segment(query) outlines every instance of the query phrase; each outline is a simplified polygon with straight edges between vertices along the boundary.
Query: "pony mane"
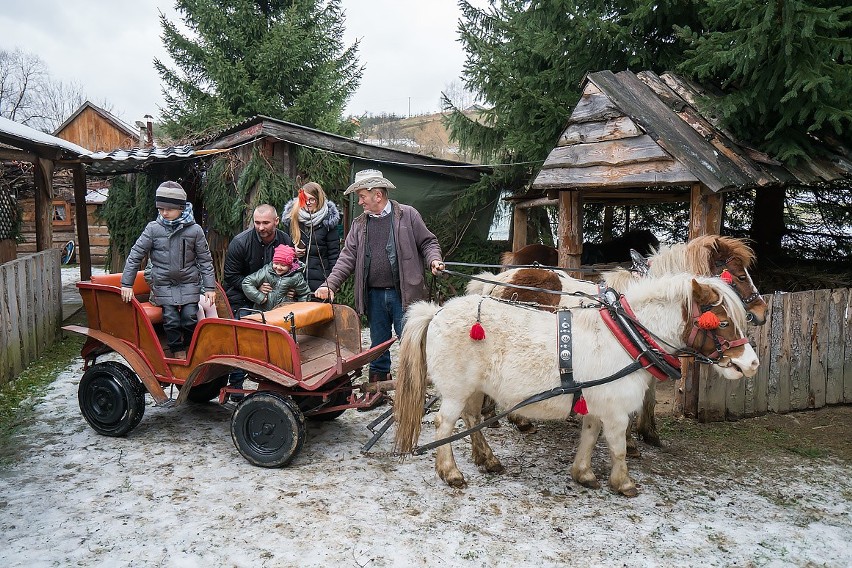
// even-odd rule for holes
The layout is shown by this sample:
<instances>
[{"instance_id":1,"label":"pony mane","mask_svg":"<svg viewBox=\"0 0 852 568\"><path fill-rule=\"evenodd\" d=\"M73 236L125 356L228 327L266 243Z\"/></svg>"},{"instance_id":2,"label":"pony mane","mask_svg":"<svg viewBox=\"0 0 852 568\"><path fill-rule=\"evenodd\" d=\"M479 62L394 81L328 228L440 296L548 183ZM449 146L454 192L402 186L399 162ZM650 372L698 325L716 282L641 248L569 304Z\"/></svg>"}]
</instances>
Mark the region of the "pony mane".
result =
<instances>
[{"instance_id":1,"label":"pony mane","mask_svg":"<svg viewBox=\"0 0 852 568\"><path fill-rule=\"evenodd\" d=\"M705 235L694 239L690 242L661 247L656 253L649 258L651 275L673 274L683 272L710 276L710 257L716 253L724 257L733 257L739 260L746 269L750 268L754 261L754 254L751 248L741 239L731 237L715 235Z\"/></svg>"},{"instance_id":2,"label":"pony mane","mask_svg":"<svg viewBox=\"0 0 852 568\"><path fill-rule=\"evenodd\" d=\"M631 303L638 303L666 301L681 301L687 309L691 310L692 290L691 283L693 279L703 285L710 287L719 294L722 303L731 320L740 332L747 330L746 310L734 289L719 278L680 273L656 276L650 276L640 279L633 278L625 289Z\"/></svg>"}]
</instances>

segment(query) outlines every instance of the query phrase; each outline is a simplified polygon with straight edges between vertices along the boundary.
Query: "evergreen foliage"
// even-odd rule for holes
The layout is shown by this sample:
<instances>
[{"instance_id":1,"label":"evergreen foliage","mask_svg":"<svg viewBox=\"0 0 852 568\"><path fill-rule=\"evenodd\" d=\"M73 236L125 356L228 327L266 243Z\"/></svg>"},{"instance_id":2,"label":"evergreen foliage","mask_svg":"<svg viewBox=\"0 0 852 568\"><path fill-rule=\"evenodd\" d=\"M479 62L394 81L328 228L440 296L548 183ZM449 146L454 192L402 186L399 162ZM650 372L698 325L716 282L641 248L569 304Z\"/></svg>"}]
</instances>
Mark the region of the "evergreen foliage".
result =
<instances>
[{"instance_id":1,"label":"evergreen foliage","mask_svg":"<svg viewBox=\"0 0 852 568\"><path fill-rule=\"evenodd\" d=\"M155 201L156 183L144 173L117 177L112 180L108 198L100 210L99 215L107 224L110 236L110 246L106 258L106 266L111 266L113 260L113 255L118 254L122 260L127 256L134 243L141 234L147 224L156 217Z\"/></svg>"},{"instance_id":2,"label":"evergreen foliage","mask_svg":"<svg viewBox=\"0 0 852 568\"><path fill-rule=\"evenodd\" d=\"M471 121L443 97L451 135L464 150L474 152L482 161L511 163L497 169L478 196L484 201L504 190L519 191L529 183L556 141L580 95L579 88L586 73L596 71L649 70L659 73L675 71L721 93L717 102L703 101L705 111L714 112L735 135L789 164L813 151L816 138L850 145L852 102L852 35L849 30L852 8L834 0L780 0L774 3L755 0L624 0L603 3L589 0L534 2L527 0L493 0L483 9L463 0L459 34L467 55L463 78L466 88L476 93L486 109L480 121ZM804 241L795 239L797 224L816 218L807 208L816 206L832 243L850 226L843 194L823 192L808 205L788 203L786 217L792 228L784 239L785 250ZM685 241L689 211L679 204L630 207L631 227L650 227L664 240ZM726 200L725 232L746 236L753 219L753 195L735 193ZM587 205L584 209L584 232L588 241L602 236L602 206ZM530 241L547 242L545 215L527 229ZM832 247L811 240L809 255L820 256ZM794 188L788 191L793 201L802 192ZM783 200L783 191L771 197Z\"/></svg>"},{"instance_id":3,"label":"evergreen foliage","mask_svg":"<svg viewBox=\"0 0 852 568\"><path fill-rule=\"evenodd\" d=\"M164 83L165 106L163 110L164 126L169 134L180 139L197 136L255 115L264 115L336 133L345 127L341 119L346 102L359 84L363 69L357 61L357 42L346 48L343 43L344 15L338 0L177 0L176 5L191 33L184 35L173 22L161 15L164 45L178 68L172 69L156 58L154 64Z\"/></svg>"},{"instance_id":4,"label":"evergreen foliage","mask_svg":"<svg viewBox=\"0 0 852 568\"><path fill-rule=\"evenodd\" d=\"M678 70L721 89L723 96L713 103L713 110L724 124L744 140L750 141L780 160L791 163L819 152L812 137L830 137L850 143L852 123L852 6L829 0L782 0L775 2L752 0L710 0L703 9L704 29L698 30L685 25L680 31L692 46Z\"/></svg>"}]
</instances>

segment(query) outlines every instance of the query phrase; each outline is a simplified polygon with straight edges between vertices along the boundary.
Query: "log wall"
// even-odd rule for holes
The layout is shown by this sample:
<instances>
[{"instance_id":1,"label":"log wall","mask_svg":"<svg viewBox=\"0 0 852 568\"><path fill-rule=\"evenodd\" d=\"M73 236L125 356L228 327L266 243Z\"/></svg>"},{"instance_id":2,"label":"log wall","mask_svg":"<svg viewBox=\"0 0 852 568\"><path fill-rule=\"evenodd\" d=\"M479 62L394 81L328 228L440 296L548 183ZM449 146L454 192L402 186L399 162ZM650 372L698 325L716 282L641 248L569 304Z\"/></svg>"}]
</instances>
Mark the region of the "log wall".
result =
<instances>
[{"instance_id":1,"label":"log wall","mask_svg":"<svg viewBox=\"0 0 852 568\"><path fill-rule=\"evenodd\" d=\"M62 310L62 290L60 262L61 250L51 249L0 265L0 385L9 382L33 361L45 353L59 336Z\"/></svg>"}]
</instances>

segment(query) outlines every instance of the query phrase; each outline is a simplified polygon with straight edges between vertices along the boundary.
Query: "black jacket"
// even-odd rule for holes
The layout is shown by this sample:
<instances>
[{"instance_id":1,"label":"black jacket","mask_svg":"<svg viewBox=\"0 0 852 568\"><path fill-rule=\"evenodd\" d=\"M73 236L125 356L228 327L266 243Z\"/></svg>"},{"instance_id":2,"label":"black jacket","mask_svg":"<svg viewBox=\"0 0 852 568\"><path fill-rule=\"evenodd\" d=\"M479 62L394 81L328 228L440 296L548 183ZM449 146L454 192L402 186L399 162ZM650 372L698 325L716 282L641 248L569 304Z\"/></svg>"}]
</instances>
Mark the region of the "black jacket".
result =
<instances>
[{"instance_id":1,"label":"black jacket","mask_svg":"<svg viewBox=\"0 0 852 568\"><path fill-rule=\"evenodd\" d=\"M337 227L340 220L340 214L335 204L328 201L328 212L323 220L314 228L300 222L301 246L306 248L306 256L299 259L306 265L306 278L311 291L315 291L325 280L337 261L340 251L340 238ZM289 234L291 218L289 217L295 198L286 204L282 216L285 231Z\"/></svg>"},{"instance_id":2,"label":"black jacket","mask_svg":"<svg viewBox=\"0 0 852 568\"><path fill-rule=\"evenodd\" d=\"M254 228L250 227L233 238L230 243L225 257L224 270L224 288L232 309L235 313L240 307L251 307L252 303L247 299L242 289L242 283L245 277L255 272L272 261L275 247L281 244L292 245L291 237L281 230L277 228L275 240L268 244L263 244Z\"/></svg>"}]
</instances>

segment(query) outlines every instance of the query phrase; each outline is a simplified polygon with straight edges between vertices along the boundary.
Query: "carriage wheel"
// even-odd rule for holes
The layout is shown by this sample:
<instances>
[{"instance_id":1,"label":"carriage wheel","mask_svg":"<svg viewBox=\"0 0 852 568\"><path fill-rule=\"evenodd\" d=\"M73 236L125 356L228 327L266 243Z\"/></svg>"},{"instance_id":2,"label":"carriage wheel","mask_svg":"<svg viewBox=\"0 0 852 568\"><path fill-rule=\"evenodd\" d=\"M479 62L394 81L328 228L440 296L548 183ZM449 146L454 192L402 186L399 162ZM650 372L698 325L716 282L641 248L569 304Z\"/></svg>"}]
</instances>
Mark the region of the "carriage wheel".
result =
<instances>
[{"instance_id":1,"label":"carriage wheel","mask_svg":"<svg viewBox=\"0 0 852 568\"><path fill-rule=\"evenodd\" d=\"M91 427L100 434L116 437L125 435L136 427L143 417L145 408L145 388L132 370L120 363L110 361L93 365L83 374L78 389L78 400L81 412Z\"/></svg>"},{"instance_id":2,"label":"carriage wheel","mask_svg":"<svg viewBox=\"0 0 852 568\"><path fill-rule=\"evenodd\" d=\"M224 375L211 381L197 386L193 386L187 396L187 400L194 403L205 403L219 396L220 390L227 385L228 379L228 375Z\"/></svg>"},{"instance_id":3,"label":"carriage wheel","mask_svg":"<svg viewBox=\"0 0 852 568\"><path fill-rule=\"evenodd\" d=\"M251 463L258 466L271 468L284 466L302 449L306 436L306 426L305 419L297 404L291 399L279 394L270 392L258 392L250 395L240 402L233 415L231 425L231 433L234 444L242 456Z\"/></svg>"}]
</instances>

